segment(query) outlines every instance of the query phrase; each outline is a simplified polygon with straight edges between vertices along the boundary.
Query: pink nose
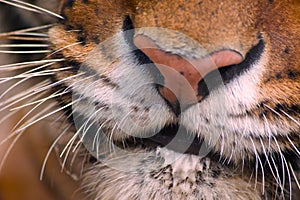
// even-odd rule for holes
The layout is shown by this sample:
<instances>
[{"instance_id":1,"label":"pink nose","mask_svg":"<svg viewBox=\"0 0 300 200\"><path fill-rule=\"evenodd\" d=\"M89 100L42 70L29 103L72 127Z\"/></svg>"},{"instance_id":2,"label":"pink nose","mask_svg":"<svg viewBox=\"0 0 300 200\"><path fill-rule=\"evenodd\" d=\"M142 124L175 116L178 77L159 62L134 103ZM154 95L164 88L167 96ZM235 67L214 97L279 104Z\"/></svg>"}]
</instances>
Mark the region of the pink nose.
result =
<instances>
[{"instance_id":1,"label":"pink nose","mask_svg":"<svg viewBox=\"0 0 300 200\"><path fill-rule=\"evenodd\" d=\"M159 70L164 78L164 85L159 90L162 97L176 110L179 105L181 110L183 110L190 105L197 103L202 97L198 95L198 84L206 74L216 69L227 66L240 63L243 59L239 53L231 50L222 50L200 59L193 59L185 58L179 55L166 52L158 48L152 40L145 36L139 35L134 40L135 45L149 57Z\"/></svg>"}]
</instances>

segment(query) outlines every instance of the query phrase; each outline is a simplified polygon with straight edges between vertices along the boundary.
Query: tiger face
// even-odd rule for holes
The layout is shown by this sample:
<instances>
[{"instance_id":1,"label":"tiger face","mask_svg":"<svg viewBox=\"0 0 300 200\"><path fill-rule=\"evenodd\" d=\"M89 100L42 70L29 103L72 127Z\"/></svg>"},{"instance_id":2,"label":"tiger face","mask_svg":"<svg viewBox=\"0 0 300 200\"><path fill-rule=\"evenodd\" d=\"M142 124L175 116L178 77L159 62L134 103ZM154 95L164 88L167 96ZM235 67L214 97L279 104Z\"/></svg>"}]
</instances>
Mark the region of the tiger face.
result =
<instances>
[{"instance_id":1,"label":"tiger face","mask_svg":"<svg viewBox=\"0 0 300 200\"><path fill-rule=\"evenodd\" d=\"M212 0L196 1L169 0L157 1L123 0L110 1L102 0L76 1L64 0L60 4L61 15L64 19L49 30L49 35L52 52L49 56L60 61L48 68L52 70L60 70L50 78L55 85L54 92L62 93L57 98L62 107L66 112L73 126L71 138L78 137L83 146L96 160L86 167L81 177L83 186L94 199L255 199L282 198L297 192L298 188L292 189L297 180L298 157L300 122L299 108L300 92L300 16L299 12L300 4L298 0L284 1L229 1L221 2Z\"/></svg>"}]
</instances>

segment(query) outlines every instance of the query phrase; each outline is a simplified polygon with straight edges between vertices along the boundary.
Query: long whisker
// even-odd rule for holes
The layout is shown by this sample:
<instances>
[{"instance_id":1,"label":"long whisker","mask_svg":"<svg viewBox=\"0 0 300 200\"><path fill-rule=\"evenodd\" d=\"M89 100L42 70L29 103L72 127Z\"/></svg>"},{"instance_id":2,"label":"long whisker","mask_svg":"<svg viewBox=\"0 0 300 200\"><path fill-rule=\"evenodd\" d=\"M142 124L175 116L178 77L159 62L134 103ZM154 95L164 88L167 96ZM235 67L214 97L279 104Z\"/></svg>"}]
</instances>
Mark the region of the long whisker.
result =
<instances>
[{"instance_id":1,"label":"long whisker","mask_svg":"<svg viewBox=\"0 0 300 200\"><path fill-rule=\"evenodd\" d=\"M283 155L279 144L276 138L274 136L273 139L274 140L278 150L280 156L282 168L282 180L283 188L285 188L285 170L286 172L285 167L285 163L286 163L284 155ZM284 192L284 191L283 189L282 192L282 196Z\"/></svg>"},{"instance_id":2,"label":"long whisker","mask_svg":"<svg viewBox=\"0 0 300 200\"><path fill-rule=\"evenodd\" d=\"M6 4L21 8L26 10L38 13L43 13L48 14L52 16L56 17L60 19L65 19L62 16L48 10L32 4L25 2L17 0L0 0L0 2L6 3Z\"/></svg>"},{"instance_id":3,"label":"long whisker","mask_svg":"<svg viewBox=\"0 0 300 200\"><path fill-rule=\"evenodd\" d=\"M256 176L255 185L257 184L258 168L258 163L260 164L262 172L262 194L264 195L265 184L264 169L262 162L258 153L256 149L257 149L252 138L250 136L250 141L252 142L253 148L255 154L256 160Z\"/></svg>"},{"instance_id":4,"label":"long whisker","mask_svg":"<svg viewBox=\"0 0 300 200\"><path fill-rule=\"evenodd\" d=\"M44 119L62 110L63 110L68 107L75 103L75 101L74 101L70 103L55 110L46 114L47 115L44 115L41 117L25 125L19 128L18 131L22 131L26 129L30 126L31 126L36 123L42 120L43 119Z\"/></svg>"},{"instance_id":5,"label":"long whisker","mask_svg":"<svg viewBox=\"0 0 300 200\"><path fill-rule=\"evenodd\" d=\"M30 51L26 50L22 51L6 50L0 50L0 53L7 54L42 54L49 53L52 51L48 50L34 50Z\"/></svg>"},{"instance_id":6,"label":"long whisker","mask_svg":"<svg viewBox=\"0 0 300 200\"><path fill-rule=\"evenodd\" d=\"M300 126L300 122L298 121L293 117L284 111L282 109L281 112L285 115L291 120L297 124L299 126Z\"/></svg>"},{"instance_id":7,"label":"long whisker","mask_svg":"<svg viewBox=\"0 0 300 200\"><path fill-rule=\"evenodd\" d=\"M60 84L60 83L73 78L78 77L84 74L85 73L82 73L74 75L53 83L51 83L47 78L46 80L27 90L8 99L7 100L0 103L0 111L4 110L11 107L16 104L39 93L43 92L47 92L47 90ZM22 106L14 108L11 110L22 108L20 107L25 107L30 104L30 103L29 104L25 104ZM60 94L63 94L68 93L67 89L66 89ZM29 102L33 102L34 101L29 101Z\"/></svg>"},{"instance_id":8,"label":"long whisker","mask_svg":"<svg viewBox=\"0 0 300 200\"><path fill-rule=\"evenodd\" d=\"M16 35L21 36L30 36L43 37L47 37L47 39L49 35L45 33L33 32L23 32Z\"/></svg>"},{"instance_id":9,"label":"long whisker","mask_svg":"<svg viewBox=\"0 0 300 200\"><path fill-rule=\"evenodd\" d=\"M292 166L291 163L288 163L288 164L290 168L295 181L299 190L300 190L300 186L298 178L296 175Z\"/></svg>"},{"instance_id":10,"label":"long whisker","mask_svg":"<svg viewBox=\"0 0 300 200\"><path fill-rule=\"evenodd\" d=\"M49 57L50 57L55 54L62 51L63 50L71 47L82 43L83 42L78 42L71 44L64 46L64 47L57 50L46 56Z\"/></svg>"},{"instance_id":11,"label":"long whisker","mask_svg":"<svg viewBox=\"0 0 300 200\"><path fill-rule=\"evenodd\" d=\"M65 128L63 132L56 138L50 147L46 155L43 163L42 166L40 174L40 180L42 181L46 166L47 160L48 162L49 157L55 146L61 138L71 126L70 124L69 126Z\"/></svg>"},{"instance_id":12,"label":"long whisker","mask_svg":"<svg viewBox=\"0 0 300 200\"><path fill-rule=\"evenodd\" d=\"M36 47L40 48L44 47L46 48L50 46L51 45L45 44L0 44L0 48L29 48Z\"/></svg>"},{"instance_id":13,"label":"long whisker","mask_svg":"<svg viewBox=\"0 0 300 200\"><path fill-rule=\"evenodd\" d=\"M270 170L278 185L280 185L281 188L283 188L281 182L280 183L280 178L277 170L277 174L275 175L273 168L269 160L265 147L261 138L260 137L260 142L264 153L266 158L266 160L269 166ZM275 168L277 167L275 166L274 166Z\"/></svg>"},{"instance_id":14,"label":"long whisker","mask_svg":"<svg viewBox=\"0 0 300 200\"><path fill-rule=\"evenodd\" d=\"M65 60L63 59L52 59L48 60L44 60L32 61L16 63L10 64L0 65L0 71L14 71L20 69L28 68L38 66L42 64L51 63L61 62Z\"/></svg>"},{"instance_id":15,"label":"long whisker","mask_svg":"<svg viewBox=\"0 0 300 200\"><path fill-rule=\"evenodd\" d=\"M19 139L23 134L25 130L22 131L18 133L20 134L17 134L15 138L9 146L4 155L0 163L0 171L2 170L5 162L8 157L8 156L15 145Z\"/></svg>"},{"instance_id":16,"label":"long whisker","mask_svg":"<svg viewBox=\"0 0 300 200\"><path fill-rule=\"evenodd\" d=\"M20 74L19 75L27 75L28 77L25 76L25 78L21 80L14 84L5 91L4 91L0 97L0 99L1 99L14 88L22 83L27 80L31 78L31 76L26 74L30 74L28 73L33 72L41 69L52 65L53 64L55 63L49 63L44 65L43 65L39 67L33 69ZM2 84L8 81L15 79L18 75L15 76L13 76L1 78L0 79L1 80L3 81L0 81L0 84Z\"/></svg>"},{"instance_id":17,"label":"long whisker","mask_svg":"<svg viewBox=\"0 0 300 200\"><path fill-rule=\"evenodd\" d=\"M25 118L31 114L34 110L40 106L43 102L41 102L41 103L37 105L27 112L26 113L23 117L22 115L22 117L15 125L12 129L12 131L16 129L24 120ZM42 94L40 95L38 96L40 96L44 95Z\"/></svg>"},{"instance_id":18,"label":"long whisker","mask_svg":"<svg viewBox=\"0 0 300 200\"><path fill-rule=\"evenodd\" d=\"M36 95L37 94L41 92L43 92L47 89L42 90L41 88L45 88L43 87L49 85L50 81L51 80L46 80L42 82L35 85L36 86L31 87L23 92L20 93L15 95L8 99L0 103L0 111L7 109L14 105L15 105L20 102L31 97Z\"/></svg>"},{"instance_id":19,"label":"long whisker","mask_svg":"<svg viewBox=\"0 0 300 200\"><path fill-rule=\"evenodd\" d=\"M33 27L19 30L3 33L0 33L0 39L2 38L6 39L8 36L21 35L24 33L32 31L35 31L42 30L50 28L54 26L54 24L47 24L49 25L45 25Z\"/></svg>"},{"instance_id":20,"label":"long whisker","mask_svg":"<svg viewBox=\"0 0 300 200\"><path fill-rule=\"evenodd\" d=\"M17 107L12 108L11 111L16 110L18 110L32 105L42 103L48 100L53 99L62 95L67 94L67 92L63 92L59 93L60 92L56 92L52 94L47 96L47 97L34 101L30 101L30 102Z\"/></svg>"},{"instance_id":21,"label":"long whisker","mask_svg":"<svg viewBox=\"0 0 300 200\"><path fill-rule=\"evenodd\" d=\"M289 137L288 136L286 137L296 152L298 156L299 157L300 157L300 153L298 149Z\"/></svg>"},{"instance_id":22,"label":"long whisker","mask_svg":"<svg viewBox=\"0 0 300 200\"><path fill-rule=\"evenodd\" d=\"M26 104L21 106L16 109L16 108L11 109L13 110L17 110L25 107L31 105L38 104L36 105L23 116L14 127L12 130L16 129L16 127L20 125L24 119L28 116L35 110L38 108L44 103L48 100L55 98L56 96L63 95L63 93L59 93L59 91L56 92L42 99L40 99L36 101L30 101L30 103ZM43 93L42 95L44 95Z\"/></svg>"},{"instance_id":23,"label":"long whisker","mask_svg":"<svg viewBox=\"0 0 300 200\"><path fill-rule=\"evenodd\" d=\"M4 38L8 40L12 40L27 41L33 41L48 42L49 40L49 38L47 37L32 37L16 36L8 36Z\"/></svg>"},{"instance_id":24,"label":"long whisker","mask_svg":"<svg viewBox=\"0 0 300 200\"><path fill-rule=\"evenodd\" d=\"M35 77L46 76L56 74L56 72L65 71L72 68L73 67L64 67L66 68L50 69L46 69L41 71L29 73L19 74L15 76L13 76L6 78L0 78L0 80L4 80L2 81L4 82L15 79L30 79Z\"/></svg>"}]
</instances>

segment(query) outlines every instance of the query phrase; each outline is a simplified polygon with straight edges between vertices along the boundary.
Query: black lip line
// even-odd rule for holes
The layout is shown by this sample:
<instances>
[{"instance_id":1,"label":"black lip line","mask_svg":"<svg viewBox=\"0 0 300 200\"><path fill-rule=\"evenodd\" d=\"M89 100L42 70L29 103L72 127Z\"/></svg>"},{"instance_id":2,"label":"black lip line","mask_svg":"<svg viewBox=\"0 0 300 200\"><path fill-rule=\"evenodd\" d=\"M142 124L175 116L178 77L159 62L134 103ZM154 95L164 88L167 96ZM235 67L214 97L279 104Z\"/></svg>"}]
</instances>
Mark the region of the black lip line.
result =
<instances>
[{"instance_id":1,"label":"black lip line","mask_svg":"<svg viewBox=\"0 0 300 200\"><path fill-rule=\"evenodd\" d=\"M204 146L207 150L209 147L205 143L203 139L200 139L195 135L188 133L188 131L185 127L175 124L167 126L153 136L146 138L131 137L120 143L117 142L116 145L123 148L133 147L137 145L142 145L146 148L154 149L158 147L164 147L173 151L184 154L188 154L199 155L199 151L203 149ZM180 128L180 133L179 131Z\"/></svg>"}]
</instances>

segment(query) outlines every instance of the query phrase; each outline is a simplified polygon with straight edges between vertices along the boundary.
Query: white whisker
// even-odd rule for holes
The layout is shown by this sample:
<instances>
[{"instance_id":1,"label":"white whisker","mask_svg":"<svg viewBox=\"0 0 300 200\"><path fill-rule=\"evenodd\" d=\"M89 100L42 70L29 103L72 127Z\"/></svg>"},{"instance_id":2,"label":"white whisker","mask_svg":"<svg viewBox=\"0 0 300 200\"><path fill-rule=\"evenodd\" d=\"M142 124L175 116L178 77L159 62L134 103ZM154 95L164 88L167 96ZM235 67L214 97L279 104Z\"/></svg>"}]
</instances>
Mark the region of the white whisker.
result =
<instances>
[{"instance_id":1,"label":"white whisker","mask_svg":"<svg viewBox=\"0 0 300 200\"><path fill-rule=\"evenodd\" d=\"M295 181L299 190L300 190L300 185L298 179L298 177L297 177L291 164L292 163L288 163L290 168Z\"/></svg>"},{"instance_id":2,"label":"white whisker","mask_svg":"<svg viewBox=\"0 0 300 200\"><path fill-rule=\"evenodd\" d=\"M26 129L36 123L42 120L43 119L44 119L62 110L63 110L74 103L75 103L74 101L70 103L55 110L51 112L50 112L43 116L37 119L36 119L33 121L19 128L18 131L21 131ZM57 105L56 102L55 105Z\"/></svg>"},{"instance_id":3,"label":"white whisker","mask_svg":"<svg viewBox=\"0 0 300 200\"><path fill-rule=\"evenodd\" d=\"M2 84L8 81L10 81L14 79L16 79L16 77L23 75L23 76L26 75L30 74L32 72L39 71L41 69L45 68L54 64L55 63L48 63L43 65L42 65L29 70L14 76L11 76L0 78L1 82L0 80L0 84ZM31 76L27 77L30 78L30 77ZM4 96L3 94L2 96Z\"/></svg>"},{"instance_id":4,"label":"white whisker","mask_svg":"<svg viewBox=\"0 0 300 200\"><path fill-rule=\"evenodd\" d=\"M278 112L266 104L263 105L269 109L278 116L282 119L284 119L282 115Z\"/></svg>"},{"instance_id":5,"label":"white whisker","mask_svg":"<svg viewBox=\"0 0 300 200\"><path fill-rule=\"evenodd\" d=\"M44 109L40 111L35 115L30 117L30 119L28 121L24 122L20 128L13 130L13 131L17 133L21 130L19 129L23 129L23 127L28 125L28 127L24 128L24 130L30 126L32 125L31 122L37 119L41 116L42 116L46 113L47 113L58 104L55 101L55 103L48 104ZM21 120L23 121L25 118L27 116L32 112L39 106L37 104L36 106L26 113L27 114L23 116ZM16 124L15 127L13 128L16 128ZM22 123L17 123L20 124Z\"/></svg>"},{"instance_id":6,"label":"white whisker","mask_svg":"<svg viewBox=\"0 0 300 200\"><path fill-rule=\"evenodd\" d=\"M25 2L17 0L0 0L0 2L2 2L13 6L18 7L22 9L38 13L43 13L48 14L52 16L56 17L60 19L65 19L62 16L48 10L32 4Z\"/></svg>"},{"instance_id":7,"label":"white whisker","mask_svg":"<svg viewBox=\"0 0 300 200\"><path fill-rule=\"evenodd\" d=\"M297 124L299 126L300 126L300 122L295 119L295 118L291 116L287 113L285 111L281 110L281 112L285 115L291 120Z\"/></svg>"},{"instance_id":8,"label":"white whisker","mask_svg":"<svg viewBox=\"0 0 300 200\"><path fill-rule=\"evenodd\" d=\"M258 163L260 164L262 172L262 193L264 196L265 184L264 169L262 162L258 153L256 149L256 147L252 138L250 136L250 140L253 146L254 154L255 152L256 162L256 174L255 187L257 184L258 168Z\"/></svg>"},{"instance_id":9,"label":"white whisker","mask_svg":"<svg viewBox=\"0 0 300 200\"><path fill-rule=\"evenodd\" d=\"M61 62L65 60L63 59L51 59L49 60L44 60L32 61L16 63L3 65L0 65L0 71L4 70L7 71L15 71L15 70L27 68L42 65L40 64L51 63Z\"/></svg>"},{"instance_id":10,"label":"white whisker","mask_svg":"<svg viewBox=\"0 0 300 200\"><path fill-rule=\"evenodd\" d=\"M27 41L38 41L45 42L49 42L49 38L47 36L46 38L44 37L45 38L39 37L32 37L16 36L9 36L4 39L11 40Z\"/></svg>"},{"instance_id":11,"label":"white whisker","mask_svg":"<svg viewBox=\"0 0 300 200\"><path fill-rule=\"evenodd\" d=\"M1 99L12 90L18 86L19 85L23 83L29 79L31 79L29 77L27 78L23 78L25 79L20 80L14 84L12 85L7 89L0 95L0 99ZM0 83L1 85L2 80Z\"/></svg>"},{"instance_id":12,"label":"white whisker","mask_svg":"<svg viewBox=\"0 0 300 200\"><path fill-rule=\"evenodd\" d=\"M11 50L13 51L5 50L0 50L0 53L7 54L43 54L52 52L49 50L40 50L26 51L27 50L23 51L15 51Z\"/></svg>"},{"instance_id":13,"label":"white whisker","mask_svg":"<svg viewBox=\"0 0 300 200\"><path fill-rule=\"evenodd\" d=\"M289 137L288 136L286 137L292 146L296 153L297 153L298 157L300 157L300 153L298 149Z\"/></svg>"},{"instance_id":14,"label":"white whisker","mask_svg":"<svg viewBox=\"0 0 300 200\"><path fill-rule=\"evenodd\" d=\"M59 157L62 158L66 152L68 148L72 145L78 136L78 133L77 133L76 132L65 146L61 153L60 153ZM77 131L78 132L78 129Z\"/></svg>"},{"instance_id":15,"label":"white whisker","mask_svg":"<svg viewBox=\"0 0 300 200\"><path fill-rule=\"evenodd\" d=\"M280 178L278 171L276 171L276 176L273 169L273 166L272 166L268 157L267 152L263 143L262 139L260 137L260 142L263 149L264 155L265 153L266 160L268 164L268 165L270 168L270 170L277 183L281 188L283 191L283 188ZM278 166L274 165L274 169L275 168Z\"/></svg>"},{"instance_id":16,"label":"white whisker","mask_svg":"<svg viewBox=\"0 0 300 200\"><path fill-rule=\"evenodd\" d=\"M19 30L3 33L0 33L0 38L6 38L8 36L18 35L24 33L28 32L33 31L41 30L50 28L54 26L54 24L47 24L49 25L45 25L33 27Z\"/></svg>"},{"instance_id":17,"label":"white whisker","mask_svg":"<svg viewBox=\"0 0 300 200\"><path fill-rule=\"evenodd\" d=\"M16 124L12 130L13 130L22 123L23 120L28 116L35 110L48 100L54 97L51 97L56 95L54 94L58 92L56 92L52 94L46 97L47 98L40 99L36 101L32 101L29 103L25 106L23 105L21 106L17 109L13 108L12 110L17 110L25 107L29 105L28 104L32 105L36 104L38 104L33 107L33 108L26 112L26 113ZM39 112L40 114L44 112ZM42 93L41 97L43 95ZM37 99L39 98L38 96ZM47 109L48 111L48 106Z\"/></svg>"},{"instance_id":18,"label":"white whisker","mask_svg":"<svg viewBox=\"0 0 300 200\"><path fill-rule=\"evenodd\" d=\"M68 156L70 153L71 149L73 145L76 140L72 140L72 141L67 149L65 156L61 165L61 172L63 172L65 165L67 161Z\"/></svg>"},{"instance_id":19,"label":"white whisker","mask_svg":"<svg viewBox=\"0 0 300 200\"><path fill-rule=\"evenodd\" d=\"M24 100L41 92L45 92L45 90L36 90L41 88L45 85L49 85L49 80L46 80L42 82L35 85L36 86L31 87L23 92L20 93L15 95L10 98L6 100L1 102L0 105L0 111L4 110Z\"/></svg>"},{"instance_id":20,"label":"white whisker","mask_svg":"<svg viewBox=\"0 0 300 200\"><path fill-rule=\"evenodd\" d=\"M48 160L50 155L54 148L57 143L66 132L71 126L70 124L69 126L65 128L63 132L56 138L50 147L44 159L44 162L43 162L40 174L40 180L42 181L46 166L46 164Z\"/></svg>"},{"instance_id":21,"label":"white whisker","mask_svg":"<svg viewBox=\"0 0 300 200\"><path fill-rule=\"evenodd\" d=\"M44 37L48 38L49 35L45 33L33 32L25 32L17 34L14 36L33 36L40 37Z\"/></svg>"},{"instance_id":22,"label":"white whisker","mask_svg":"<svg viewBox=\"0 0 300 200\"><path fill-rule=\"evenodd\" d=\"M1 162L0 163L0 171L2 170L5 162L8 157L8 156L12 149L19 139L23 134L25 130L24 130L20 132L16 135L16 137L15 138L9 146L4 155L2 158Z\"/></svg>"},{"instance_id":23,"label":"white whisker","mask_svg":"<svg viewBox=\"0 0 300 200\"><path fill-rule=\"evenodd\" d=\"M0 48L30 48L35 47L40 48L44 47L46 48L50 46L51 45L45 44L0 44Z\"/></svg>"},{"instance_id":24,"label":"white whisker","mask_svg":"<svg viewBox=\"0 0 300 200\"><path fill-rule=\"evenodd\" d=\"M16 110L20 110L20 109L36 104L43 102L42 103L48 100L53 99L62 95L67 94L63 92L61 93L56 92L52 94L47 96L46 98L45 96L45 98L34 101L30 101L30 103L27 103L17 107L15 107L9 110L13 111Z\"/></svg>"},{"instance_id":25,"label":"white whisker","mask_svg":"<svg viewBox=\"0 0 300 200\"><path fill-rule=\"evenodd\" d=\"M63 50L74 46L83 43L81 42L77 42L69 45L66 45L66 46L55 51L48 55L46 56L49 57L57 53L62 51Z\"/></svg>"},{"instance_id":26,"label":"white whisker","mask_svg":"<svg viewBox=\"0 0 300 200\"><path fill-rule=\"evenodd\" d=\"M273 139L274 140L278 150L280 156L282 168L282 185L283 183L282 187L285 188L285 161L286 163L285 159L284 155L283 155L279 144L276 138L274 136ZM285 190L282 190L282 196L284 191Z\"/></svg>"}]
</instances>

